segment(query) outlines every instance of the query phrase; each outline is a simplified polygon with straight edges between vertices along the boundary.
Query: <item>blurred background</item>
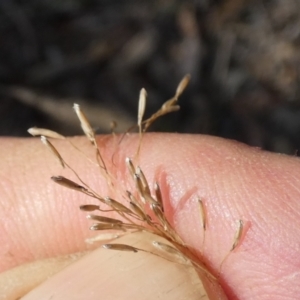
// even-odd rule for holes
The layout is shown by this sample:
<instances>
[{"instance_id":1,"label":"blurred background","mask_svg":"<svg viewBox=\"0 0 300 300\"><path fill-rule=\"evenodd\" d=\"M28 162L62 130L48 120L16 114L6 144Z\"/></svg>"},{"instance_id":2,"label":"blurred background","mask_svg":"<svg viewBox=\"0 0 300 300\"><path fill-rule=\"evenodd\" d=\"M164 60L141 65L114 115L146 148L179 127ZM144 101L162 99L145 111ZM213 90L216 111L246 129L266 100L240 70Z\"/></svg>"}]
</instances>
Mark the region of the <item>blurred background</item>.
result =
<instances>
[{"instance_id":1,"label":"blurred background","mask_svg":"<svg viewBox=\"0 0 300 300\"><path fill-rule=\"evenodd\" d=\"M150 130L157 131L209 134L234 139L275 152L295 154L300 146L300 0L295 0L132 0L0 0L0 135L11 136L28 136L27 128L34 126L51 128L65 135L82 134L72 107L74 102L80 104L98 133L110 133L110 121L116 121L120 132L135 124L139 91L143 86L148 94L146 117L156 111L168 98L172 97L179 81L187 73L192 74L192 81L180 100L181 110L158 121Z\"/></svg>"}]
</instances>

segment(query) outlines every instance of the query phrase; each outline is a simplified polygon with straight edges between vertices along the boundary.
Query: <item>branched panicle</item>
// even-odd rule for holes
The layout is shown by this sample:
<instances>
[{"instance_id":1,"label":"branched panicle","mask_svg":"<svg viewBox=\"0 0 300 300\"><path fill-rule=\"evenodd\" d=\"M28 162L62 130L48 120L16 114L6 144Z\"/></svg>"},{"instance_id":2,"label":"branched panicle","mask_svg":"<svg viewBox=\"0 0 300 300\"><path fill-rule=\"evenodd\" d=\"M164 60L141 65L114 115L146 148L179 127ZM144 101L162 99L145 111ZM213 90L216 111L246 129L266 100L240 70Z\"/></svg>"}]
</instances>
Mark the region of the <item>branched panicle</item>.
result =
<instances>
[{"instance_id":1,"label":"branched panicle","mask_svg":"<svg viewBox=\"0 0 300 300\"><path fill-rule=\"evenodd\" d=\"M152 187L141 167L134 163L138 158L143 135L152 123L158 118L168 113L179 110L178 99L190 80L190 76L186 75L179 84L175 94L170 100L166 101L158 111L152 114L150 118L143 120L146 104L147 92L143 88L140 93L137 121L140 137L136 157L132 158L127 157L124 162L127 167L129 180L131 180L135 189L132 191L125 190L121 196L127 200L125 203L105 195L100 195L90 188L81 178L72 167L68 165L51 142L47 139L54 139L67 140L71 146L80 151L74 144L63 136L50 130L39 128L32 128L28 130L33 136L40 135L43 143L48 147L62 166L71 170L79 183L73 181L62 176L53 176L51 179L58 184L73 190L81 192L99 201L99 205L91 204L81 205L80 209L88 213L87 218L95 223L89 228L94 231L115 232L125 234L140 231L146 231L159 237L165 240L165 243L153 241L152 246L160 251L165 253L164 257L170 255L174 261L189 265L203 272L212 278L213 276L202 263L197 262L188 246L186 246L179 236L166 216L164 210L164 199L158 182L155 182ZM93 129L78 104L74 104L74 109L79 120L83 131L95 150L96 158L96 163L108 184L112 187L117 186L117 182L108 168L101 154ZM103 248L114 250L136 252L143 251L158 255L150 251L136 248L129 245L117 244L104 244ZM199 199L200 214L204 231L206 230L206 216L203 201ZM240 229L237 234L232 249L236 248L241 236L242 222L239 222ZM108 212L114 212L114 217L109 217L102 214ZM115 233L110 235L112 239L120 235ZM101 212L98 216L97 212Z\"/></svg>"}]
</instances>

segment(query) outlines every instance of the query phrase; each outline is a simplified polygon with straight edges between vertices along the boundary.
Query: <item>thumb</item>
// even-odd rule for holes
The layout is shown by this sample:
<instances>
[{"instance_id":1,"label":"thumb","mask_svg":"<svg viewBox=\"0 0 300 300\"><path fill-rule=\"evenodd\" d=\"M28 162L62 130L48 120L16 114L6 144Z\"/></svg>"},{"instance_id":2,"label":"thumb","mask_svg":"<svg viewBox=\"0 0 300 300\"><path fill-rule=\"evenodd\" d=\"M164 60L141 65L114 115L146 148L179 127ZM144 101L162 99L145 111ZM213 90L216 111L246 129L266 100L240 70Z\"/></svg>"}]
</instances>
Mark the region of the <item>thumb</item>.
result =
<instances>
[{"instance_id":1,"label":"thumb","mask_svg":"<svg viewBox=\"0 0 300 300\"><path fill-rule=\"evenodd\" d=\"M98 299L109 299L113 300L130 299L191 299L227 299L215 281L208 289L208 295L194 269L180 264L165 260L160 257L144 252L137 253L122 251L109 251L100 247L55 275L22 298L23 300L47 299L52 297L58 300L71 299L85 299L89 300ZM149 243L154 237L145 233L136 233L119 238L118 243L129 245L143 249L149 249Z\"/></svg>"}]
</instances>

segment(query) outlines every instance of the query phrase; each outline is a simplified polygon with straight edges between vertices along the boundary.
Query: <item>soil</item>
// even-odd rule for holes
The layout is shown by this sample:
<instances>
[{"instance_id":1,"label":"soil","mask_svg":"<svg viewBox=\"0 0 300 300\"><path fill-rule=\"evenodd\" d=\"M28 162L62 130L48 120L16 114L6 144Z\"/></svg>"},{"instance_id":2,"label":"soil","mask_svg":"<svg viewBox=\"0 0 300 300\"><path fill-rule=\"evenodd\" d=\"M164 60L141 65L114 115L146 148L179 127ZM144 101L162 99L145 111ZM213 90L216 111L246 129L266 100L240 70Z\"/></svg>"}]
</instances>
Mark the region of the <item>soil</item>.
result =
<instances>
[{"instance_id":1,"label":"soil","mask_svg":"<svg viewBox=\"0 0 300 300\"><path fill-rule=\"evenodd\" d=\"M0 0L0 135L13 136L28 136L26 129L33 126L52 128L66 135L81 134L80 127L72 110L73 103L79 103L98 133L110 133L110 121L117 121L119 131L123 131L136 122L137 106L139 91L143 86L148 92L146 116L150 116L173 94L180 79L187 73L192 74L192 81L180 100L181 110L158 121L150 130L157 131L210 134L238 140L267 150L295 155L300 146L300 91L299 87L300 69L300 1L294 0L201 0L187 1L165 0L129 0L125 1L91 0Z\"/></svg>"}]
</instances>

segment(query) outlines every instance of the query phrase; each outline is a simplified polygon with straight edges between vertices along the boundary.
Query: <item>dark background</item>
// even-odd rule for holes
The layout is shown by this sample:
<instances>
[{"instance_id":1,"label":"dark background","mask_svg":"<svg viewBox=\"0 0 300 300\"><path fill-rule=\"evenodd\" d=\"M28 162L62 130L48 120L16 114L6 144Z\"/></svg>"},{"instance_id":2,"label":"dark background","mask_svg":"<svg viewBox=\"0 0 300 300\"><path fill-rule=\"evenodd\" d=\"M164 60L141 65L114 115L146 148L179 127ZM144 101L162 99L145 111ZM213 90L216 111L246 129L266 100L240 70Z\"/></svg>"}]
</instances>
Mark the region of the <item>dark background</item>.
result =
<instances>
[{"instance_id":1,"label":"dark background","mask_svg":"<svg viewBox=\"0 0 300 300\"><path fill-rule=\"evenodd\" d=\"M45 127L70 135L82 133L72 109L73 102L79 103L99 133L109 132L110 121L116 120L120 131L125 130L136 120L137 102L140 88L145 87L149 94L146 117L159 108L163 102L172 96L180 79L187 73L192 74L192 81L180 101L181 111L164 118L150 129L158 131L171 131L210 134L238 140L273 151L294 154L300 147L300 90L299 86L300 60L300 0L231 0L223 1L203 0L187 1L165 0L114 0L0 0L0 135L15 136L27 136L27 128L32 126Z\"/></svg>"}]
</instances>

